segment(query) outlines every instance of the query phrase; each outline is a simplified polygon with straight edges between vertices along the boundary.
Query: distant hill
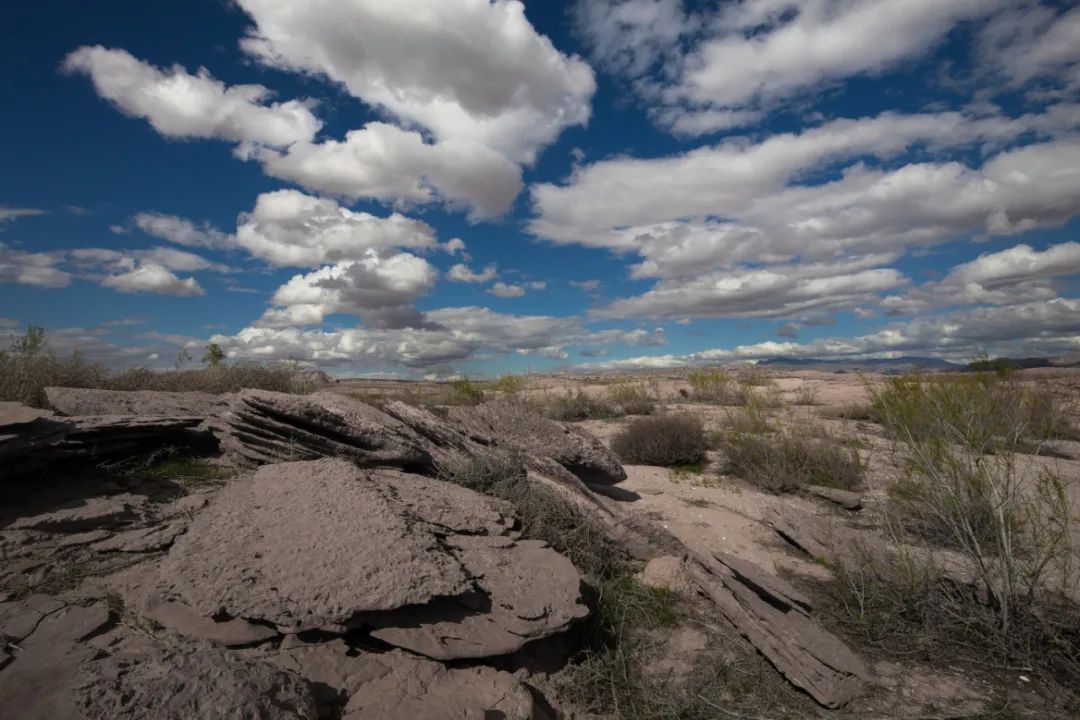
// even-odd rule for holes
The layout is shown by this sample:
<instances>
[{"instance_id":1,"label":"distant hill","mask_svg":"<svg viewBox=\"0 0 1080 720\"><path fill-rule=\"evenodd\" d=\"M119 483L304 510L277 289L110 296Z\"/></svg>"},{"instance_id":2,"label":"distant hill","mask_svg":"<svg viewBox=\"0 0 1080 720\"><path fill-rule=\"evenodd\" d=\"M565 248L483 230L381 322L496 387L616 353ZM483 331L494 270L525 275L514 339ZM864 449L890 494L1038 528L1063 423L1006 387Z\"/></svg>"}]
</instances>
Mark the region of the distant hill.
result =
<instances>
[{"instance_id":1,"label":"distant hill","mask_svg":"<svg viewBox=\"0 0 1080 720\"><path fill-rule=\"evenodd\" d=\"M886 373L899 372L906 372L916 369L935 371L955 371L967 369L967 365L954 363L939 358L910 356L894 358L842 359L831 359L776 357L758 361L758 365L781 369L813 369L827 371L841 371L854 372L862 370Z\"/></svg>"}]
</instances>

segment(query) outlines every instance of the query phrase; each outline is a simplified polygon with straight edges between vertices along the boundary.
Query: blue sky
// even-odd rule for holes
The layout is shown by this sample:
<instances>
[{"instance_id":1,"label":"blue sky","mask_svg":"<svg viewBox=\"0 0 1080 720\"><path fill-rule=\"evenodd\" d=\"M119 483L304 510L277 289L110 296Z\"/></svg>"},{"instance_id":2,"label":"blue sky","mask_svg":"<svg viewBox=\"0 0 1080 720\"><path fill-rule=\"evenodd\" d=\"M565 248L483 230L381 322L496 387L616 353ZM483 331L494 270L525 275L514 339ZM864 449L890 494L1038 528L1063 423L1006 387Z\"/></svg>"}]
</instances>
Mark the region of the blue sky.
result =
<instances>
[{"instance_id":1,"label":"blue sky","mask_svg":"<svg viewBox=\"0 0 1080 720\"><path fill-rule=\"evenodd\" d=\"M0 132L7 140L0 178L0 330L14 335L29 323L46 327L57 351L79 350L111 366L171 367L180 349L218 342L235 360L309 361L335 374L472 375L564 367L670 367L773 357L1052 355L1080 352L1080 10L1067 2L1000 0L753 0L691 3L678 0L583 0L573 3L472 0L195 0L178 4L123 1L95 4L49 1L1 8Z\"/></svg>"}]
</instances>

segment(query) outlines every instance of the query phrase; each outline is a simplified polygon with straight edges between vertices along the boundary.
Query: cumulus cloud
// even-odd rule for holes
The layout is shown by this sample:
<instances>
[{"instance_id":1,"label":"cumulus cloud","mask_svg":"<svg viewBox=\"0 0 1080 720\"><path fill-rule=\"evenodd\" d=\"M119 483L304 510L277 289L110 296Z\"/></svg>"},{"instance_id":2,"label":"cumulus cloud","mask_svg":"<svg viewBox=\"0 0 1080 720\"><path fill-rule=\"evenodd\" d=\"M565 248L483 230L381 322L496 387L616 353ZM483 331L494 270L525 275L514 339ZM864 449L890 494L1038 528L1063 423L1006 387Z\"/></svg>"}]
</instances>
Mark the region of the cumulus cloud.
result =
<instances>
[{"instance_id":1,"label":"cumulus cloud","mask_svg":"<svg viewBox=\"0 0 1080 720\"><path fill-rule=\"evenodd\" d=\"M347 132L343 141L299 142L284 151L261 147L251 155L261 162L267 175L297 183L310 190L352 199L369 198L405 205L423 204L440 201L465 208L476 218L498 216L506 211L522 188L521 168L496 151L474 141L453 139L432 143L426 142L419 132L406 130L381 122L371 122L360 129Z\"/></svg>"},{"instance_id":2,"label":"cumulus cloud","mask_svg":"<svg viewBox=\"0 0 1080 720\"><path fill-rule=\"evenodd\" d=\"M105 277L101 282L102 286L126 293L152 293L170 295L180 297L200 296L206 294L194 277L181 278L163 266L153 263L142 263L129 271Z\"/></svg>"},{"instance_id":3,"label":"cumulus cloud","mask_svg":"<svg viewBox=\"0 0 1080 720\"><path fill-rule=\"evenodd\" d=\"M944 3L933 0L814 0L749 0L691 13L680 0L581 0L578 7L579 28L597 63L632 82L639 93L656 107L655 118L663 125L681 134L701 134L752 122L784 100L803 95L832 82L856 76L881 74L906 60L926 54L960 22L986 17L1007 4L1005 0L956 0Z\"/></svg>"},{"instance_id":4,"label":"cumulus cloud","mask_svg":"<svg viewBox=\"0 0 1080 720\"><path fill-rule=\"evenodd\" d=\"M234 238L210 224L205 222L198 225L187 219L176 216L152 212L140 212L131 219L134 225L147 234L182 246L221 250L235 247Z\"/></svg>"},{"instance_id":5,"label":"cumulus cloud","mask_svg":"<svg viewBox=\"0 0 1080 720\"><path fill-rule=\"evenodd\" d=\"M1008 10L997 15L981 31L978 52L979 67L985 73L989 68L996 75L1005 79L1007 88L1016 89L1035 83L1036 87L1027 89L1028 94L1040 99L1057 95L1075 97L1080 90L1080 7L1067 10L1028 0L1011 4Z\"/></svg>"},{"instance_id":6,"label":"cumulus cloud","mask_svg":"<svg viewBox=\"0 0 1080 720\"><path fill-rule=\"evenodd\" d=\"M986 253L971 261L955 266L940 280L926 283L902 296L890 296L883 299L882 306L890 315L912 314L943 305L1006 305L1053 299L1059 294L1053 279L1080 274L1080 242L1065 242L1039 251L1024 243L995 253Z\"/></svg>"},{"instance_id":7,"label":"cumulus cloud","mask_svg":"<svg viewBox=\"0 0 1080 720\"><path fill-rule=\"evenodd\" d=\"M890 325L874 333L850 338L830 338L804 343L770 341L731 348L717 348L684 355L647 356L594 363L586 367L607 368L680 367L700 364L762 359L771 357L836 358L890 357L915 354L968 360L985 351L1003 355L1041 354L1058 355L1080 350L1080 300L1058 298L1053 300L1002 307L986 307L915 319L905 323Z\"/></svg>"},{"instance_id":8,"label":"cumulus cloud","mask_svg":"<svg viewBox=\"0 0 1080 720\"><path fill-rule=\"evenodd\" d=\"M459 263L452 266L447 273L447 277L454 282L469 283L486 283L496 278L498 274L497 267L493 264L486 265L480 272L475 272L466 265Z\"/></svg>"},{"instance_id":9,"label":"cumulus cloud","mask_svg":"<svg viewBox=\"0 0 1080 720\"><path fill-rule=\"evenodd\" d=\"M490 148L516 163L532 163L539 149L551 143L565 127L586 123L596 82L590 67L579 59L562 54L527 21L524 5L516 0L418 0L405 4L376 0L316 1L300 5L279 0L239 0L238 4L255 22L241 46L259 61L283 69L317 74L341 84L352 96L387 111L407 124L425 126L439 142L460 141Z\"/></svg>"},{"instance_id":10,"label":"cumulus cloud","mask_svg":"<svg viewBox=\"0 0 1080 720\"><path fill-rule=\"evenodd\" d=\"M240 214L235 237L236 244L257 258L276 266L317 267L323 264L367 258L373 251L377 254L399 248L431 248L436 246L434 231L425 223L407 218L397 213L385 217L349 210L331 199L311 197L293 189L259 194L252 212Z\"/></svg>"},{"instance_id":11,"label":"cumulus cloud","mask_svg":"<svg viewBox=\"0 0 1080 720\"><path fill-rule=\"evenodd\" d=\"M123 50L98 46L82 46L65 57L63 70L89 76L98 94L111 102L125 114L147 120L162 136L182 138L209 138L274 146L286 146L299 141L312 139L322 126L311 110L314 104L310 101L267 102L272 93L262 85L225 85L202 67L193 75L179 65L162 69L140 60Z\"/></svg>"},{"instance_id":12,"label":"cumulus cloud","mask_svg":"<svg viewBox=\"0 0 1080 720\"><path fill-rule=\"evenodd\" d=\"M598 348L613 345L657 346L667 342L663 328L590 331L575 317L523 316L500 314L483 307L459 307L434 310L425 314L430 325L424 328L355 328L332 331L260 325L245 328L234 335L218 335L211 338L236 357L268 360L294 358L316 362L326 367L343 367L357 370L404 366L408 368L431 368L489 353L530 355L565 360L570 346Z\"/></svg>"},{"instance_id":13,"label":"cumulus cloud","mask_svg":"<svg viewBox=\"0 0 1080 720\"><path fill-rule=\"evenodd\" d=\"M329 314L346 313L361 317L370 326L380 328L423 327L429 324L415 308L413 302L433 289L438 276L437 270L424 259L408 253L385 255L371 251L362 259L344 261L304 274L295 275L275 292L271 300L276 307L267 311L256 325L268 327L318 324Z\"/></svg>"},{"instance_id":14,"label":"cumulus cloud","mask_svg":"<svg viewBox=\"0 0 1080 720\"><path fill-rule=\"evenodd\" d=\"M62 254L53 252L36 253L12 249L0 242L0 284L13 283L28 285L43 288L59 288L68 286L72 278L71 274L57 267L63 260Z\"/></svg>"},{"instance_id":15,"label":"cumulus cloud","mask_svg":"<svg viewBox=\"0 0 1080 720\"><path fill-rule=\"evenodd\" d=\"M503 299L522 297L526 294L526 290L519 285L513 284L509 284L499 281L487 290L487 293Z\"/></svg>"},{"instance_id":16,"label":"cumulus cloud","mask_svg":"<svg viewBox=\"0 0 1080 720\"><path fill-rule=\"evenodd\" d=\"M872 255L841 262L777 266L769 268L746 268L662 281L642 295L617 300L594 311L594 315L603 318L628 318L645 317L674 319L720 317L779 317L810 313L829 313L858 306L874 300L880 292L891 290L907 284L907 279L896 269L873 267L896 258Z\"/></svg>"}]
</instances>

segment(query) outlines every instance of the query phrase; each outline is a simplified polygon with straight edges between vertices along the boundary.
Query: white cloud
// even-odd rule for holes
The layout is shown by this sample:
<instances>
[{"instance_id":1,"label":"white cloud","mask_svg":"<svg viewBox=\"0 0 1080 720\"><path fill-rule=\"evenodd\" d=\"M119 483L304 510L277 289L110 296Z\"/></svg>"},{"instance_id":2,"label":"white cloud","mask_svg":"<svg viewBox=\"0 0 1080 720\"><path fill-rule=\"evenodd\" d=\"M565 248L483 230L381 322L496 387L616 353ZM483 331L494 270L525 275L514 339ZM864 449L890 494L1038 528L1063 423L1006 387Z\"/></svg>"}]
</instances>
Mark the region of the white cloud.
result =
<instances>
[{"instance_id":1,"label":"white cloud","mask_svg":"<svg viewBox=\"0 0 1080 720\"><path fill-rule=\"evenodd\" d=\"M21 208L0 206L0 225L6 222L22 217L28 217L46 214L45 211L32 208Z\"/></svg>"},{"instance_id":2,"label":"white cloud","mask_svg":"<svg viewBox=\"0 0 1080 720\"><path fill-rule=\"evenodd\" d=\"M547 289L547 281L531 281L527 283L527 287L531 290L535 290L540 291Z\"/></svg>"},{"instance_id":3,"label":"white cloud","mask_svg":"<svg viewBox=\"0 0 1080 720\"><path fill-rule=\"evenodd\" d=\"M968 360L987 350L993 354L1018 356L1035 354L1058 355L1080 350L1080 300L1058 298L1054 300L1002 307L979 308L912 320L906 323L891 325L871 334L850 338L831 338L804 343L770 341L731 348L719 348L678 356L647 356L589 364L585 367L606 368L679 367L698 364L762 359L779 356L810 358L845 358L890 357L915 354L945 357L956 360Z\"/></svg>"},{"instance_id":4,"label":"white cloud","mask_svg":"<svg viewBox=\"0 0 1080 720\"><path fill-rule=\"evenodd\" d=\"M84 270L103 270L109 272L131 271L140 263L156 265L172 271L186 272L207 271L219 273L228 273L234 271L229 266L209 260L197 254L166 247L157 247L148 249L114 250L110 248L80 248L64 251L66 260Z\"/></svg>"},{"instance_id":5,"label":"white cloud","mask_svg":"<svg viewBox=\"0 0 1080 720\"><path fill-rule=\"evenodd\" d=\"M427 143L419 132L406 130L381 122L370 122L361 129L347 132L343 141L299 142L282 151L266 148L258 148L250 155L262 163L265 172L270 176L298 183L309 190L353 199L372 198L386 202L408 205L440 201L466 208L476 218L498 216L506 211L522 188L520 167L495 150L471 140L456 139Z\"/></svg>"},{"instance_id":6,"label":"white cloud","mask_svg":"<svg viewBox=\"0 0 1080 720\"><path fill-rule=\"evenodd\" d=\"M152 293L170 295L179 297L202 296L205 292L194 277L181 278L163 266L152 263L142 263L131 270L120 274L107 276L101 282L102 286L126 293Z\"/></svg>"},{"instance_id":7,"label":"white cloud","mask_svg":"<svg viewBox=\"0 0 1080 720\"><path fill-rule=\"evenodd\" d=\"M348 368L358 370L398 367L413 368L430 368L491 354L518 354L566 360L570 346L601 348L613 345L658 346L667 342L663 329L610 330L592 331L582 325L579 318L569 317L504 315L479 306L436 309L425 314L430 325L422 328L358 328L330 331L260 325L247 328L232 336L220 335L211 337L236 357L268 360L294 358L318 362L322 366Z\"/></svg>"},{"instance_id":8,"label":"white cloud","mask_svg":"<svg viewBox=\"0 0 1080 720\"><path fill-rule=\"evenodd\" d=\"M744 268L662 281L642 295L617 300L594 311L596 317L613 318L653 317L658 318L756 317L779 317L810 313L829 313L858 306L874 300L878 293L904 286L908 281L898 270L873 266L894 260L895 256L877 256L871 255L842 262L792 265L767 268Z\"/></svg>"},{"instance_id":9,"label":"white cloud","mask_svg":"<svg viewBox=\"0 0 1080 720\"><path fill-rule=\"evenodd\" d=\"M255 23L241 47L262 62L280 68L318 74L342 84L355 97L389 112L408 125L422 125L440 142L459 141L491 148L516 163L532 163L539 149L551 143L565 127L586 123L596 82L590 67L581 60L563 55L526 20L524 5L516 0L416 0L405 4L378 0L317 0L300 5L280 0L238 0Z\"/></svg>"},{"instance_id":10,"label":"white cloud","mask_svg":"<svg viewBox=\"0 0 1080 720\"><path fill-rule=\"evenodd\" d=\"M1059 293L1053 282L1054 278L1080 275L1080 243L1068 242L1052 246L1043 251L1038 251L1027 245L1020 244L999 252L984 254L972 261L955 266L941 280L926 283L903 296L888 296L881 304L891 314L914 314L935 306L950 305L1007 305L1054 299Z\"/></svg>"},{"instance_id":11,"label":"white cloud","mask_svg":"<svg viewBox=\"0 0 1080 720\"><path fill-rule=\"evenodd\" d=\"M134 225L147 234L179 245L211 249L229 249L235 246L233 237L206 222L199 225L181 217L153 212L140 212L131 219Z\"/></svg>"},{"instance_id":12,"label":"white cloud","mask_svg":"<svg viewBox=\"0 0 1080 720\"><path fill-rule=\"evenodd\" d=\"M784 100L806 94L832 82L862 75L878 75L906 60L925 55L959 23L984 17L1004 6L1007 0L802 0L747 0L696 13L687 12L678 0L581 0L577 17L594 58L608 70L631 80L640 94L655 105L654 117L663 125L683 135L710 132L752 122Z\"/></svg>"},{"instance_id":13,"label":"white cloud","mask_svg":"<svg viewBox=\"0 0 1080 720\"><path fill-rule=\"evenodd\" d=\"M464 258L468 258L468 255L464 241L459 238L452 238L441 246L445 252L452 256L456 256L460 255Z\"/></svg>"},{"instance_id":14,"label":"white cloud","mask_svg":"<svg viewBox=\"0 0 1080 720\"><path fill-rule=\"evenodd\" d=\"M1062 11L1054 7L1027 0L1013 3L1011 8L992 19L981 32L978 60L980 70L991 69L1006 80L1008 89L1022 88L1037 81L1037 88L1028 88L1029 94L1043 97L1052 96L1056 93L1074 96L1080 92L1080 8Z\"/></svg>"},{"instance_id":15,"label":"white cloud","mask_svg":"<svg viewBox=\"0 0 1080 720\"><path fill-rule=\"evenodd\" d=\"M519 285L505 283L500 281L496 283L486 291L487 293L500 298L515 298L524 296L526 293L525 289Z\"/></svg>"},{"instance_id":16,"label":"white cloud","mask_svg":"<svg viewBox=\"0 0 1080 720\"><path fill-rule=\"evenodd\" d=\"M330 313L347 313L361 317L369 326L380 328L422 327L429 324L412 304L433 288L438 276L438 271L425 260L409 253L383 255L369 250L367 257L344 261L308 273L295 275L275 292L271 301L277 307L268 310L256 324L260 326L279 327L290 325L319 323Z\"/></svg>"},{"instance_id":17,"label":"white cloud","mask_svg":"<svg viewBox=\"0 0 1080 720\"><path fill-rule=\"evenodd\" d=\"M0 242L0 284L14 283L46 288L60 288L68 286L71 281L71 274L56 267L63 259L62 254L53 252L35 253L11 249Z\"/></svg>"},{"instance_id":18,"label":"white cloud","mask_svg":"<svg viewBox=\"0 0 1080 720\"><path fill-rule=\"evenodd\" d=\"M364 259L373 251L380 255L398 248L431 248L436 246L434 231L426 224L395 213L385 218L350 210L329 199L312 197L294 190L280 190L259 195L251 213L241 213L234 242L253 256L276 266L317 267L326 263Z\"/></svg>"},{"instance_id":19,"label":"white cloud","mask_svg":"<svg viewBox=\"0 0 1080 720\"><path fill-rule=\"evenodd\" d=\"M569 285L582 291L589 292L597 290L601 285L601 281L597 279L590 279L578 281L573 280L569 281Z\"/></svg>"},{"instance_id":20,"label":"white cloud","mask_svg":"<svg viewBox=\"0 0 1080 720\"><path fill-rule=\"evenodd\" d=\"M183 138L212 138L235 142L264 144L278 147L313 138L322 124L311 112L312 101L266 102L272 93L262 85L242 85L228 86L212 77L203 67L194 76L178 65L164 70L139 60L126 51L98 46L82 46L65 57L63 68L68 72L85 74L90 77L98 94L113 103L126 115L146 119L162 136Z\"/></svg>"},{"instance_id":21,"label":"white cloud","mask_svg":"<svg viewBox=\"0 0 1080 720\"><path fill-rule=\"evenodd\" d=\"M447 277L454 282L471 283L486 283L496 278L498 274L497 268L494 264L490 264L484 267L482 271L478 272L472 271L469 267L464 264L459 263L452 266L447 272Z\"/></svg>"}]
</instances>

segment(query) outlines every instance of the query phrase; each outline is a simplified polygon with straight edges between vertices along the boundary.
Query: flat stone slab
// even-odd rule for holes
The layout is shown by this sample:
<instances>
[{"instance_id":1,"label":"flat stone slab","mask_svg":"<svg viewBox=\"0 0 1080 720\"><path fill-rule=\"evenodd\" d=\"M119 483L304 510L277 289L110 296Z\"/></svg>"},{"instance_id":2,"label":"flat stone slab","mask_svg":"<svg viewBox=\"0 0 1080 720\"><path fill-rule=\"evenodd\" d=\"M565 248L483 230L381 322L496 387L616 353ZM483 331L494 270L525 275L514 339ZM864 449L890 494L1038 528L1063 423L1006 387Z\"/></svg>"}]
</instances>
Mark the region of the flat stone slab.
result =
<instances>
[{"instance_id":1,"label":"flat stone slab","mask_svg":"<svg viewBox=\"0 0 1080 720\"><path fill-rule=\"evenodd\" d=\"M222 403L220 396L202 392L176 392L145 390L130 391L80 388L46 387L45 391L49 406L66 416L127 415L174 417L207 417L214 413Z\"/></svg>"}]
</instances>

